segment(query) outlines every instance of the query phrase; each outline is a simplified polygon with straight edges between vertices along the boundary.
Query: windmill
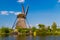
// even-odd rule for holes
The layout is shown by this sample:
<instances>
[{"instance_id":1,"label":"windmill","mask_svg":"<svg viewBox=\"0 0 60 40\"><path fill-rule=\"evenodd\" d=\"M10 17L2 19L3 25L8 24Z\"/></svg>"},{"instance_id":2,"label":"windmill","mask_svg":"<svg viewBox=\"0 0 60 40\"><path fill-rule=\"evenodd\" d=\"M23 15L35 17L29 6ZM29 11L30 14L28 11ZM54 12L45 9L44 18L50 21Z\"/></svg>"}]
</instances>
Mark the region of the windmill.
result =
<instances>
[{"instance_id":1,"label":"windmill","mask_svg":"<svg viewBox=\"0 0 60 40\"><path fill-rule=\"evenodd\" d=\"M26 22L27 21L26 17L28 13L29 6L28 5L25 12L24 7L22 4L22 13L17 15L17 17L12 27L13 29L16 23L16 29L17 28L26 28L27 27ZM17 21L18 22L16 22L16 21ZM28 22L28 24L29 24L29 23ZM29 25L29 27L30 27L30 26Z\"/></svg>"}]
</instances>

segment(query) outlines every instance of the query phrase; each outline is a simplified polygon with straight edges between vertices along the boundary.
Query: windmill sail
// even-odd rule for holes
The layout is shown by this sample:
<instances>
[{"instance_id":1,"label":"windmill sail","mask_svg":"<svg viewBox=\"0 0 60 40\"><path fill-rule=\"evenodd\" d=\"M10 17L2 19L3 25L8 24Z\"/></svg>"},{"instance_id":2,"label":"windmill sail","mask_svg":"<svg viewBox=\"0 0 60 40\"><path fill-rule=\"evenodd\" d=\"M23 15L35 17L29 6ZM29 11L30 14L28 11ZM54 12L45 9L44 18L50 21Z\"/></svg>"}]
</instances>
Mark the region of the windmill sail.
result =
<instances>
[{"instance_id":1,"label":"windmill sail","mask_svg":"<svg viewBox=\"0 0 60 40\"><path fill-rule=\"evenodd\" d=\"M22 5L22 12L24 15L25 12L23 4Z\"/></svg>"},{"instance_id":2,"label":"windmill sail","mask_svg":"<svg viewBox=\"0 0 60 40\"><path fill-rule=\"evenodd\" d=\"M12 27L13 29L16 24L16 28L26 28L27 27L26 22L28 23L29 29L30 27L28 20L26 18L28 11L29 7L28 5L25 12L24 7L22 3L22 13L17 15L17 17Z\"/></svg>"},{"instance_id":3,"label":"windmill sail","mask_svg":"<svg viewBox=\"0 0 60 40\"><path fill-rule=\"evenodd\" d=\"M15 27L15 24L17 20L17 18L16 18L13 24L12 29Z\"/></svg>"},{"instance_id":4,"label":"windmill sail","mask_svg":"<svg viewBox=\"0 0 60 40\"><path fill-rule=\"evenodd\" d=\"M27 4L26 12L25 13L27 17L29 7ZM29 27L30 28L31 28L27 18L26 17L26 21Z\"/></svg>"},{"instance_id":5,"label":"windmill sail","mask_svg":"<svg viewBox=\"0 0 60 40\"><path fill-rule=\"evenodd\" d=\"M27 15L29 7L30 6L27 6L25 14Z\"/></svg>"}]
</instances>

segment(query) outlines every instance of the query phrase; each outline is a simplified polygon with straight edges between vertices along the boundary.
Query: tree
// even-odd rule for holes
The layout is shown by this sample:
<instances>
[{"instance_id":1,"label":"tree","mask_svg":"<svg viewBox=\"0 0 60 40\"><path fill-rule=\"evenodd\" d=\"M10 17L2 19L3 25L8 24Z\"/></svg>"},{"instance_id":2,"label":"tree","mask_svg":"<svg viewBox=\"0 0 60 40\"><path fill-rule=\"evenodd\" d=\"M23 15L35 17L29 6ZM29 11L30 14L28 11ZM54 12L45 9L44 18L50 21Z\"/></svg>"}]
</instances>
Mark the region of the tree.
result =
<instances>
[{"instance_id":1,"label":"tree","mask_svg":"<svg viewBox=\"0 0 60 40\"><path fill-rule=\"evenodd\" d=\"M40 24L38 25L40 29L45 29L45 25L44 24Z\"/></svg>"},{"instance_id":2,"label":"tree","mask_svg":"<svg viewBox=\"0 0 60 40\"><path fill-rule=\"evenodd\" d=\"M33 26L32 29L33 33L36 29L36 27Z\"/></svg>"},{"instance_id":3,"label":"tree","mask_svg":"<svg viewBox=\"0 0 60 40\"><path fill-rule=\"evenodd\" d=\"M9 33L9 31L10 29L6 27L3 27L0 29L1 33Z\"/></svg>"},{"instance_id":4,"label":"tree","mask_svg":"<svg viewBox=\"0 0 60 40\"><path fill-rule=\"evenodd\" d=\"M48 28L48 32L51 32L50 26L48 26L47 30Z\"/></svg>"},{"instance_id":5,"label":"tree","mask_svg":"<svg viewBox=\"0 0 60 40\"><path fill-rule=\"evenodd\" d=\"M48 26L48 30L50 30L50 26Z\"/></svg>"},{"instance_id":6,"label":"tree","mask_svg":"<svg viewBox=\"0 0 60 40\"><path fill-rule=\"evenodd\" d=\"M53 31L56 31L57 27L57 25L54 21L52 25L53 26L51 26Z\"/></svg>"},{"instance_id":7,"label":"tree","mask_svg":"<svg viewBox=\"0 0 60 40\"><path fill-rule=\"evenodd\" d=\"M44 24L40 24L37 26L39 26L41 33L39 34L43 35L46 35L46 29Z\"/></svg>"}]
</instances>

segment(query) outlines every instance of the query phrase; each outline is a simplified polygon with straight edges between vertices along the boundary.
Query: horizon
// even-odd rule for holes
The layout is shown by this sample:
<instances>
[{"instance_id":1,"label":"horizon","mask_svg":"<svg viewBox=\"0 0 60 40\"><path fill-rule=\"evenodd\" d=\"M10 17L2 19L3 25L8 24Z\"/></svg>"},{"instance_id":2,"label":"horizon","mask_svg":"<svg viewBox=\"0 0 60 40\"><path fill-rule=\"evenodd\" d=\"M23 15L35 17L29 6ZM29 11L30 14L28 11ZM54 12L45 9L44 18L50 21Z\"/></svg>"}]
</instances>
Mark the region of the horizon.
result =
<instances>
[{"instance_id":1,"label":"horizon","mask_svg":"<svg viewBox=\"0 0 60 40\"><path fill-rule=\"evenodd\" d=\"M43 24L47 26L51 26L53 22L56 22L57 25L60 26L60 21L59 23L60 19L59 20L60 16L60 0L0 0L0 27L3 26L12 27L12 25L13 25L17 15L22 12L21 3L25 4L24 5L25 10L26 10L26 6L29 5L29 8L27 17L28 21L31 26L36 26L38 24Z\"/></svg>"}]
</instances>

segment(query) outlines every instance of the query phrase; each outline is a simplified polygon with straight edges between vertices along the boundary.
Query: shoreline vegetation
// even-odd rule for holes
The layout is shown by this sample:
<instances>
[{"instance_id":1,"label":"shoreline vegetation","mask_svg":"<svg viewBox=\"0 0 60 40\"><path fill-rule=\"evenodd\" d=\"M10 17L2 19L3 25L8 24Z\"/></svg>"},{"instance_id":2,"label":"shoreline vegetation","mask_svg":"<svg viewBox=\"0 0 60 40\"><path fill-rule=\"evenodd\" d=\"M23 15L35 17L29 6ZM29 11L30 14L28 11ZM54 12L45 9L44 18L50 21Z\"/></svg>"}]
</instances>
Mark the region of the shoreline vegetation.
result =
<instances>
[{"instance_id":1,"label":"shoreline vegetation","mask_svg":"<svg viewBox=\"0 0 60 40\"><path fill-rule=\"evenodd\" d=\"M56 23L54 21L53 24L50 26L46 26L43 24L38 24L38 28L34 27L34 26L31 28L18 28L14 29L6 27L1 27L0 30L0 36L2 35L5 36L3 35L8 35L17 34L18 32L18 35L29 35L38 36L42 36L55 35L60 35L60 28L56 28L58 27ZM16 31L16 29L17 29L17 30ZM30 31L31 31L31 32L30 33Z\"/></svg>"}]
</instances>

